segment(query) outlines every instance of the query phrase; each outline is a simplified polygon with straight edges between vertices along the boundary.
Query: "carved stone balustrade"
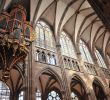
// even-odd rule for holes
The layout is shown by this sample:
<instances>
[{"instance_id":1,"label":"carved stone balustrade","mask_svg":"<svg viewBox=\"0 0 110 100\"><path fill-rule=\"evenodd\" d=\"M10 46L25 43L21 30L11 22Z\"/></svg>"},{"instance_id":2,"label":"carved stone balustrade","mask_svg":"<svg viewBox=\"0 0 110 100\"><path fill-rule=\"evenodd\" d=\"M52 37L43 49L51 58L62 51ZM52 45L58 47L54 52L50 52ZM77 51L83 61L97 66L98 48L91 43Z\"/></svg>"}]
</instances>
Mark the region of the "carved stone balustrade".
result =
<instances>
[{"instance_id":1,"label":"carved stone balustrade","mask_svg":"<svg viewBox=\"0 0 110 100\"><path fill-rule=\"evenodd\" d=\"M85 62L84 64L86 68L86 70L88 74L97 75L96 68L95 70L95 65Z\"/></svg>"},{"instance_id":2,"label":"carved stone balustrade","mask_svg":"<svg viewBox=\"0 0 110 100\"><path fill-rule=\"evenodd\" d=\"M53 51L48 50L43 48L37 47L36 46L36 50L34 51L36 51L34 56L35 60L35 61L39 61L39 62L48 64L53 65L57 65L57 56L55 52Z\"/></svg>"},{"instance_id":3,"label":"carved stone balustrade","mask_svg":"<svg viewBox=\"0 0 110 100\"><path fill-rule=\"evenodd\" d=\"M65 68L77 71L80 71L78 60L75 59L70 57L64 56L63 55L64 64Z\"/></svg>"}]
</instances>

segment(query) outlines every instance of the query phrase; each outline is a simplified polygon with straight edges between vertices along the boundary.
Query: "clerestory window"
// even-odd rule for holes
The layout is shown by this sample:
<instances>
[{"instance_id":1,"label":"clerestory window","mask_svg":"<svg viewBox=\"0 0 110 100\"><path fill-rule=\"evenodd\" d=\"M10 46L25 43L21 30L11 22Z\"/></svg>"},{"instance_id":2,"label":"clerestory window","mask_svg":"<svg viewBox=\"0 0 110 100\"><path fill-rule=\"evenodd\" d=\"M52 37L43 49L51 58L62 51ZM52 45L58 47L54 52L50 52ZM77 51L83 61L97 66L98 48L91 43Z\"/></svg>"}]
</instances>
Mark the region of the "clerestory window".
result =
<instances>
[{"instance_id":1,"label":"clerestory window","mask_svg":"<svg viewBox=\"0 0 110 100\"><path fill-rule=\"evenodd\" d=\"M62 32L60 37L60 41L61 47L62 55L67 56L73 58L77 58L75 52L75 50L73 46L72 42L65 32Z\"/></svg>"},{"instance_id":2,"label":"clerestory window","mask_svg":"<svg viewBox=\"0 0 110 100\"><path fill-rule=\"evenodd\" d=\"M96 48L95 50L95 54L97 58L97 61L100 67L108 69L107 68L107 67L102 56L98 50Z\"/></svg>"},{"instance_id":3,"label":"clerestory window","mask_svg":"<svg viewBox=\"0 0 110 100\"><path fill-rule=\"evenodd\" d=\"M93 61L90 53L87 47L83 41L81 39L79 43L79 47L81 54L81 55L84 61L89 63L93 64Z\"/></svg>"},{"instance_id":4,"label":"clerestory window","mask_svg":"<svg viewBox=\"0 0 110 100\"><path fill-rule=\"evenodd\" d=\"M36 44L37 46L43 48L53 51L55 50L54 40L52 32L50 28L46 23L42 21L38 21L35 29L37 35Z\"/></svg>"}]
</instances>

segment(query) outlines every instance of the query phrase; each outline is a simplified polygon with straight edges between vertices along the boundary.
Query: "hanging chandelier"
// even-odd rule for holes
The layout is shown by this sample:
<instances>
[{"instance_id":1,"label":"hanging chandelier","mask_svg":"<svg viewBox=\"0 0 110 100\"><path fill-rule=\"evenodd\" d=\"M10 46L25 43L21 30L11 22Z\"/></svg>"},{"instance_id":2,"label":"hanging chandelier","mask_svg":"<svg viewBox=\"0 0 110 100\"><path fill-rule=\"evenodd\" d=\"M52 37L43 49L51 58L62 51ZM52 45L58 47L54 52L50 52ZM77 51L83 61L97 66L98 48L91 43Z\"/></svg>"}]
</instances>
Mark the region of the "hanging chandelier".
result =
<instances>
[{"instance_id":1,"label":"hanging chandelier","mask_svg":"<svg viewBox=\"0 0 110 100\"><path fill-rule=\"evenodd\" d=\"M35 38L34 30L33 29L29 22L26 21L26 11L24 7L22 5L18 4L19 5L14 5L13 8L10 13L4 12L1 13L0 18L0 68L2 71L2 75L1 79L5 81L9 79L10 75L10 71L16 63L20 61L26 57L29 51L29 49L28 48L30 44Z\"/></svg>"}]
</instances>

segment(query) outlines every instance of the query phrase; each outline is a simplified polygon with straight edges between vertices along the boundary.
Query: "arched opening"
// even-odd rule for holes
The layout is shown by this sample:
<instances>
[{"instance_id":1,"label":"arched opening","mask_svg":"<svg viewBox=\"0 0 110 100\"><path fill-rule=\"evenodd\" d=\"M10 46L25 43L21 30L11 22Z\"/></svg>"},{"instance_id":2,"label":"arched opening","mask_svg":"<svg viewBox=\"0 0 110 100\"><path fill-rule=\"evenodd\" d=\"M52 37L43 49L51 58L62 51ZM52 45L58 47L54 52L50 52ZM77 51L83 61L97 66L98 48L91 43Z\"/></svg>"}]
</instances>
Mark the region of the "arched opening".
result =
<instances>
[{"instance_id":1,"label":"arched opening","mask_svg":"<svg viewBox=\"0 0 110 100\"><path fill-rule=\"evenodd\" d=\"M36 100L62 100L62 96L61 91L62 89L61 82L58 75L49 68L44 70L43 69L43 73L42 71L39 77L39 79L40 87L41 91L37 90L36 93Z\"/></svg>"},{"instance_id":2,"label":"arched opening","mask_svg":"<svg viewBox=\"0 0 110 100\"><path fill-rule=\"evenodd\" d=\"M98 100L107 100L107 99L102 86L101 83L96 80L93 82L93 87L95 94L95 95L97 99Z\"/></svg>"},{"instance_id":3,"label":"arched opening","mask_svg":"<svg viewBox=\"0 0 110 100\"><path fill-rule=\"evenodd\" d=\"M55 51L55 43L53 34L51 30L51 29L48 24L43 21L38 21L36 25L36 26L35 30L37 35L36 44L37 47L43 48L53 51Z\"/></svg>"},{"instance_id":4,"label":"arched opening","mask_svg":"<svg viewBox=\"0 0 110 100\"><path fill-rule=\"evenodd\" d=\"M38 21L36 25L36 26L35 30L37 35L37 39L35 41L35 46L36 50L35 54L36 52L35 56L35 60L36 60L43 63L47 63L52 65L56 65L56 52L55 41L53 33L51 30L51 29L48 24L43 21Z\"/></svg>"},{"instance_id":5,"label":"arched opening","mask_svg":"<svg viewBox=\"0 0 110 100\"><path fill-rule=\"evenodd\" d=\"M93 61L92 56L87 45L84 41L80 39L79 44L79 49L81 53L82 61L83 59L84 63L87 73L95 75L97 74L96 70L94 66L94 62Z\"/></svg>"},{"instance_id":6,"label":"arched opening","mask_svg":"<svg viewBox=\"0 0 110 100\"><path fill-rule=\"evenodd\" d=\"M75 53L75 49L71 40L65 32L62 32L60 37L60 41L62 54L63 55L73 58L77 58Z\"/></svg>"},{"instance_id":7,"label":"arched opening","mask_svg":"<svg viewBox=\"0 0 110 100\"><path fill-rule=\"evenodd\" d=\"M88 100L88 96L87 95L86 90L81 80L76 76L72 78L70 86L71 86L71 96L72 100Z\"/></svg>"},{"instance_id":8,"label":"arched opening","mask_svg":"<svg viewBox=\"0 0 110 100\"><path fill-rule=\"evenodd\" d=\"M0 81L0 100L10 100L10 89L9 88L4 82Z\"/></svg>"},{"instance_id":9,"label":"arched opening","mask_svg":"<svg viewBox=\"0 0 110 100\"><path fill-rule=\"evenodd\" d=\"M97 58L97 63L98 61L99 67L101 67L107 69L107 67L103 58L100 52L96 49L95 50L95 54Z\"/></svg>"},{"instance_id":10,"label":"arched opening","mask_svg":"<svg viewBox=\"0 0 110 100\"><path fill-rule=\"evenodd\" d=\"M64 32L61 32L60 38L61 50L63 58L64 66L65 68L74 70L79 71L80 70L79 67L77 60L76 61L77 58L74 46L71 40L68 35Z\"/></svg>"},{"instance_id":11,"label":"arched opening","mask_svg":"<svg viewBox=\"0 0 110 100\"><path fill-rule=\"evenodd\" d=\"M88 49L88 48L84 42L80 39L79 46L79 50L80 48L81 55L84 60L84 61L89 63L94 64L90 53Z\"/></svg>"}]
</instances>

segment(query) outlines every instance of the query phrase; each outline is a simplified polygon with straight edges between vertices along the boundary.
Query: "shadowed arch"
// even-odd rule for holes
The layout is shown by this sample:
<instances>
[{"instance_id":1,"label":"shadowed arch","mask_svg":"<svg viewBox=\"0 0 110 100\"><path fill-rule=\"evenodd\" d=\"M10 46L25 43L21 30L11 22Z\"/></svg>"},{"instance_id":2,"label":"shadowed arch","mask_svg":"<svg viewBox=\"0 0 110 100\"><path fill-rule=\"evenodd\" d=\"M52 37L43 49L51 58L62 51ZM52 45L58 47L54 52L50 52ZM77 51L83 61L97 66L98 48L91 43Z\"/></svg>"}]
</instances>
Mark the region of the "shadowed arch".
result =
<instances>
[{"instance_id":1,"label":"shadowed arch","mask_svg":"<svg viewBox=\"0 0 110 100\"><path fill-rule=\"evenodd\" d=\"M72 77L73 79L73 77L77 77L82 83L83 84L86 91L88 92L89 91L85 82L82 77L77 74L73 74Z\"/></svg>"},{"instance_id":2,"label":"shadowed arch","mask_svg":"<svg viewBox=\"0 0 110 100\"><path fill-rule=\"evenodd\" d=\"M40 90L42 95L41 96L42 99L44 100L49 96L47 96L50 91L54 90L58 93L61 94L62 90L62 81L60 77L52 68L47 67L45 68L39 72L37 78L38 78L41 89L42 90Z\"/></svg>"},{"instance_id":3,"label":"shadowed arch","mask_svg":"<svg viewBox=\"0 0 110 100\"><path fill-rule=\"evenodd\" d=\"M75 74L75 76L74 74L71 80L70 86L71 90L71 93L73 93L77 96L78 100L88 100L88 94L87 96L88 91L85 83L79 75Z\"/></svg>"},{"instance_id":4,"label":"shadowed arch","mask_svg":"<svg viewBox=\"0 0 110 100\"><path fill-rule=\"evenodd\" d=\"M93 82L96 81L103 87L101 88L104 88L104 84L103 84L102 80L96 77L94 77Z\"/></svg>"},{"instance_id":5,"label":"shadowed arch","mask_svg":"<svg viewBox=\"0 0 110 100\"><path fill-rule=\"evenodd\" d=\"M62 80L60 76L59 76L57 72L55 72L52 68L48 67L47 67L43 69L39 72L37 77L38 77L44 73L47 72L48 74L48 72L55 76L61 87L62 87Z\"/></svg>"},{"instance_id":6,"label":"shadowed arch","mask_svg":"<svg viewBox=\"0 0 110 100\"><path fill-rule=\"evenodd\" d=\"M106 94L105 93L103 84L100 82L102 81L100 81L96 78L95 77L93 82L92 86L93 84L93 89L96 97L97 99L98 100L107 100Z\"/></svg>"}]
</instances>

